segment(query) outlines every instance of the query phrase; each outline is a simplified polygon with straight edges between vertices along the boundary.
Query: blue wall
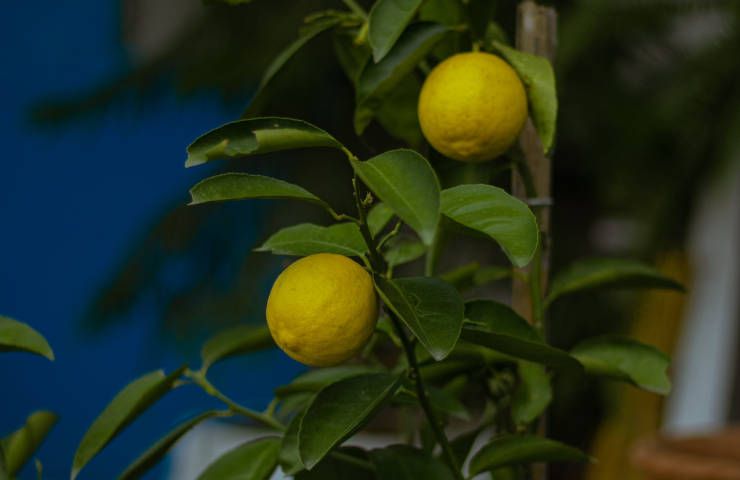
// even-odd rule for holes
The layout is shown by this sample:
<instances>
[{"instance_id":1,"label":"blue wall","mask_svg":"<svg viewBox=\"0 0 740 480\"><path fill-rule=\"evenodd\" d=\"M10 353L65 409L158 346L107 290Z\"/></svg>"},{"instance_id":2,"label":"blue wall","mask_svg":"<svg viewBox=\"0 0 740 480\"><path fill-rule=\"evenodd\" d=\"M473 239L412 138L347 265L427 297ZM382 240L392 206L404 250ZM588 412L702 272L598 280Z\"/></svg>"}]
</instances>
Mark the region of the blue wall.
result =
<instances>
[{"instance_id":1,"label":"blue wall","mask_svg":"<svg viewBox=\"0 0 740 480\"><path fill-rule=\"evenodd\" d=\"M118 3L87 0L74 2L19 2L4 6L0 27L0 88L0 143L3 147L0 168L0 312L31 324L48 338L58 357L54 364L25 354L0 355L0 435L16 429L34 409L49 409L61 414L61 420L40 452L47 479L67 478L74 450L85 429L115 393L136 376L162 366L172 368L183 360L177 352L157 344L154 314L143 309L130 321L94 337L80 330L80 318L98 285L111 273L132 242L163 208L179 197L184 203L187 190L204 172L183 169L184 146L198 134L239 114L242 104L227 110L214 95L186 101L168 95L142 110L123 103L92 119L54 130L35 128L28 120L29 107L40 98L82 92L125 69L125 59L118 41L119 24ZM81 478L113 478L125 465L174 422L211 404L198 391L187 387L173 393L128 430L82 472ZM269 400L273 386L293 376L299 367L275 351L232 363L215 372L217 382L228 375L239 381L224 385L228 392L248 406L261 409ZM23 478L32 478L32 471L27 467ZM154 476L163 476L164 466Z\"/></svg>"}]
</instances>

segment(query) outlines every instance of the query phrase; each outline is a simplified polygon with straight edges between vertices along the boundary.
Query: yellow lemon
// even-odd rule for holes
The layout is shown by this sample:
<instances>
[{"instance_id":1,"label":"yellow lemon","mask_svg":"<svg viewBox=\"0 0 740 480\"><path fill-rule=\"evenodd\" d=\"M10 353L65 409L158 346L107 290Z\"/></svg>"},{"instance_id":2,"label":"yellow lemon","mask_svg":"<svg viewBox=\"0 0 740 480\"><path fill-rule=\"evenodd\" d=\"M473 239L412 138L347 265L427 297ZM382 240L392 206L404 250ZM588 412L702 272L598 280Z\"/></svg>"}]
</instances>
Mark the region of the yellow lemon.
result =
<instances>
[{"instance_id":1,"label":"yellow lemon","mask_svg":"<svg viewBox=\"0 0 740 480\"><path fill-rule=\"evenodd\" d=\"M313 366L328 366L338 364L356 355L366 343L374 331L378 310L377 302L371 277L362 267L345 256L334 254L315 254L301 259L293 263L280 274L273 286L267 303L266 316L271 335L279 347L292 358L302 363Z\"/></svg>"},{"instance_id":2,"label":"yellow lemon","mask_svg":"<svg viewBox=\"0 0 740 480\"><path fill-rule=\"evenodd\" d=\"M432 146L447 157L466 162L479 162L493 159L508 149L518 136L527 118L527 99L524 87L516 72L503 60L489 53L472 52L457 54L448 58L436 66L428 76L421 90L418 107L418 115L423 134Z\"/></svg>"}]
</instances>

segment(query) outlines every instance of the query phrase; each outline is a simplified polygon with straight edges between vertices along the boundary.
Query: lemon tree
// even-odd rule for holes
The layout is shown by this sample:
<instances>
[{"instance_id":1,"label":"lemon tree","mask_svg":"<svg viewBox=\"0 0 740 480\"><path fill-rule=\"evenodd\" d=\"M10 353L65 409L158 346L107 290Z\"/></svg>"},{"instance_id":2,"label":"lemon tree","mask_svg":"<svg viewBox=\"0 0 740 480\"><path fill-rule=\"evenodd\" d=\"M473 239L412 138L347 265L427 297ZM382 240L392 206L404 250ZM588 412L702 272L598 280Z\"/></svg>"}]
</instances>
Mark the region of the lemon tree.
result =
<instances>
[{"instance_id":1,"label":"lemon tree","mask_svg":"<svg viewBox=\"0 0 740 480\"><path fill-rule=\"evenodd\" d=\"M668 392L667 356L651 347L623 337L597 337L567 350L551 344L546 334L547 309L562 297L595 288L628 287L681 288L648 266L614 259L588 260L557 274L549 291L541 291L538 270L543 244L535 215L528 203L511 195L477 167L484 161L503 169L520 166L517 138L529 117L545 154L554 144L557 110L555 77L549 60L517 50L500 24L490 3L482 0L344 0L307 18L296 39L271 61L243 117L204 133L187 148L187 168L233 159L248 166L251 158L289 150L298 162L306 149L321 149L324 156L346 161L353 177L326 180L351 184L351 209L333 206L304 186L257 174L227 172L206 178L191 189L192 204L265 199L304 203L326 213L324 222L290 225L268 236L255 250L293 259L273 283L262 327L242 326L223 331L203 344L201 366L151 372L133 381L113 398L81 440L72 464L72 479L149 406L180 385L194 384L223 404L223 410L204 411L182 422L136 457L120 478L137 478L162 459L172 445L202 420L238 416L270 430L263 437L238 446L202 469L199 479L268 479L277 468L297 479L462 479L490 471L498 478L527 478L529 465L539 462L586 462L591 459L578 449L544 437L537 423L553 398L552 380L559 375L577 381L589 375L618 380L661 394ZM285 65L304 45L321 35L332 36L335 56L355 94L354 112L347 121L362 140L338 138L318 125L261 111L266 96L281 94L270 87ZM209 381L209 368L226 359L276 347L312 368L275 391L275 398L263 412L242 406ZM470 289L515 276L530 282L532 308L541 314L534 324L492 297L471 296ZM411 419L397 426L407 443L366 450L344 444L376 417L395 412ZM460 263L458 240L465 236L481 238L499 251L499 264ZM355 144L370 144L379 134L393 139L399 148L356 150ZM490 439L480 450L470 451L478 436ZM224 0L241 8L250 8L249 1ZM451 435L449 425L455 422L461 434ZM422 422L404 413L418 410Z\"/></svg>"}]
</instances>

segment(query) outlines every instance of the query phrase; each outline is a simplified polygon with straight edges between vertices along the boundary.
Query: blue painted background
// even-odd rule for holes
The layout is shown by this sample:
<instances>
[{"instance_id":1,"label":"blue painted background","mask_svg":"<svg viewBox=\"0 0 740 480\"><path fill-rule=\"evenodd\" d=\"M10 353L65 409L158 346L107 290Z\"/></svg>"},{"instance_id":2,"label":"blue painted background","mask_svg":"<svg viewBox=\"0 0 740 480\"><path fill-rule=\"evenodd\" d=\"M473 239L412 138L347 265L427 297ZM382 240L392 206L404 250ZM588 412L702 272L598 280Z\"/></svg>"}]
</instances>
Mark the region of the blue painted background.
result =
<instances>
[{"instance_id":1,"label":"blue painted background","mask_svg":"<svg viewBox=\"0 0 740 480\"><path fill-rule=\"evenodd\" d=\"M227 110L218 98L206 96L185 102L170 95L142 109L122 103L93 119L54 129L41 129L28 122L29 108L39 99L85 91L126 68L125 56L118 42L119 20L118 3L87 0L72 2L18 2L4 6L0 26L0 92L0 142L3 146L0 175L0 312L31 324L49 339L58 359L53 363L21 353L0 356L0 435L16 429L33 409L51 409L62 416L40 453L47 479L67 479L73 453L87 426L120 388L135 377L159 367L173 368L184 360L181 353L158 344L153 313L143 308L130 321L94 337L82 331L79 320L98 285L111 273L136 238L162 209L180 197L184 203L187 190L204 172L182 169L185 145L201 132L237 116L242 105ZM129 461L178 420L213 404L199 392L189 386L175 391L131 427L84 470L80 478L113 479ZM238 380L223 385L230 395L250 407L263 408L269 400L272 387L290 378L300 367L275 351L215 369L215 384L227 376ZM164 464L151 477L161 478L167 470ZM27 467L22 478L32 478L33 472Z\"/></svg>"}]
</instances>

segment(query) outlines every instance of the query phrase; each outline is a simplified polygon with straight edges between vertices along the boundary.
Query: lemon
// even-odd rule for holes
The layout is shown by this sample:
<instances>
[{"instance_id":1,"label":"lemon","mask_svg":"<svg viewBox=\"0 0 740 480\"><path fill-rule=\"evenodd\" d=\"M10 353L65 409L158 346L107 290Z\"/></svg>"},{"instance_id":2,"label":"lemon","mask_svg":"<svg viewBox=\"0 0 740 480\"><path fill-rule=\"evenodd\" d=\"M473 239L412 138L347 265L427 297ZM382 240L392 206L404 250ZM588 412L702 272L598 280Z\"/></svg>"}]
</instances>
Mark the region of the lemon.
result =
<instances>
[{"instance_id":1,"label":"lemon","mask_svg":"<svg viewBox=\"0 0 740 480\"><path fill-rule=\"evenodd\" d=\"M436 66L427 77L420 93L418 108L418 116L423 134L432 146L447 157L466 162L479 162L493 159L508 149L518 136L527 118L527 99L524 87L516 72L500 58L489 53L472 52L453 55Z\"/></svg>"},{"instance_id":2,"label":"lemon","mask_svg":"<svg viewBox=\"0 0 740 480\"><path fill-rule=\"evenodd\" d=\"M272 336L279 347L292 358L307 365L323 367L338 364L356 355L366 343L374 330L378 312L377 302L371 277L361 266L342 255L322 253L308 256L293 263L280 274L273 286L268 299L266 311L267 323Z\"/></svg>"}]
</instances>

